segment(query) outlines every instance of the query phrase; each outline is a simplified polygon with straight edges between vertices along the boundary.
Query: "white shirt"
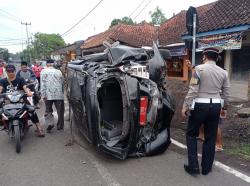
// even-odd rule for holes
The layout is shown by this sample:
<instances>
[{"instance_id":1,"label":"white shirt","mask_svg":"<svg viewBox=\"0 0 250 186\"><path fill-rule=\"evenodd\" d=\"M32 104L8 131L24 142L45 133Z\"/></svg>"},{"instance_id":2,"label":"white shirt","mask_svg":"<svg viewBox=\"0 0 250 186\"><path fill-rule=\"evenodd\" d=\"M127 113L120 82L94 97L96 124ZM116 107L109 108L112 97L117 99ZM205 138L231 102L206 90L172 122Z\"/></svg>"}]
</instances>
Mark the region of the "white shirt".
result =
<instances>
[{"instance_id":1,"label":"white shirt","mask_svg":"<svg viewBox=\"0 0 250 186\"><path fill-rule=\"evenodd\" d=\"M49 100L62 100L64 99L63 88L64 87L63 84L64 81L63 76L61 71L56 69L52 67L48 67L48 68L42 70L41 73L41 79L40 77L41 85L41 93L42 97L46 97L48 101Z\"/></svg>"}]
</instances>

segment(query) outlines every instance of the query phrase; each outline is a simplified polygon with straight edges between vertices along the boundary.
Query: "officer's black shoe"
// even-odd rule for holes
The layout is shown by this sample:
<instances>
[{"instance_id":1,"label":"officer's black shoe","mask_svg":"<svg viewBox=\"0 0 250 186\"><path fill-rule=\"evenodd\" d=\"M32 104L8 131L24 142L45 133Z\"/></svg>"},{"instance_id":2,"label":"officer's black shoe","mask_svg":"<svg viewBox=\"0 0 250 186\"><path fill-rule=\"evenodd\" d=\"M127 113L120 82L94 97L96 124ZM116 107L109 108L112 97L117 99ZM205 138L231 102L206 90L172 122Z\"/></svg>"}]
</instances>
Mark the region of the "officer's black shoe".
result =
<instances>
[{"instance_id":1,"label":"officer's black shoe","mask_svg":"<svg viewBox=\"0 0 250 186\"><path fill-rule=\"evenodd\" d=\"M184 168L187 173L191 175L196 175L200 174L200 172L199 168L193 168L188 165L184 165Z\"/></svg>"},{"instance_id":2,"label":"officer's black shoe","mask_svg":"<svg viewBox=\"0 0 250 186\"><path fill-rule=\"evenodd\" d=\"M202 170L202 175L206 175L210 173L211 170Z\"/></svg>"}]
</instances>

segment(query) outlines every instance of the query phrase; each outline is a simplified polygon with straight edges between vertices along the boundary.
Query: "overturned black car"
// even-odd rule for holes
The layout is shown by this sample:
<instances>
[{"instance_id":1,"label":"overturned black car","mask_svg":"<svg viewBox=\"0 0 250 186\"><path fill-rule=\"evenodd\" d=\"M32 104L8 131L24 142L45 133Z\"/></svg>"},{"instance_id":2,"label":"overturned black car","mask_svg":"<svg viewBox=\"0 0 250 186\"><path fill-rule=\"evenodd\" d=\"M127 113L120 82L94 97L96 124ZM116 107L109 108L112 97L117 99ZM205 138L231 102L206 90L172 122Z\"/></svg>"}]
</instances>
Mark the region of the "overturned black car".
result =
<instances>
[{"instance_id":1,"label":"overturned black car","mask_svg":"<svg viewBox=\"0 0 250 186\"><path fill-rule=\"evenodd\" d=\"M158 154L164 152L168 147L170 143L170 125L174 111L174 102L168 91L164 89L163 83L166 76L166 64L160 52L155 44L152 49L136 48L116 44L114 45L107 45L105 52L84 56L83 59L75 61L69 63L67 69L67 80L68 84L67 91L71 113L71 120L80 132L89 141L105 152L120 159L124 159L128 157L138 157Z\"/></svg>"}]
</instances>

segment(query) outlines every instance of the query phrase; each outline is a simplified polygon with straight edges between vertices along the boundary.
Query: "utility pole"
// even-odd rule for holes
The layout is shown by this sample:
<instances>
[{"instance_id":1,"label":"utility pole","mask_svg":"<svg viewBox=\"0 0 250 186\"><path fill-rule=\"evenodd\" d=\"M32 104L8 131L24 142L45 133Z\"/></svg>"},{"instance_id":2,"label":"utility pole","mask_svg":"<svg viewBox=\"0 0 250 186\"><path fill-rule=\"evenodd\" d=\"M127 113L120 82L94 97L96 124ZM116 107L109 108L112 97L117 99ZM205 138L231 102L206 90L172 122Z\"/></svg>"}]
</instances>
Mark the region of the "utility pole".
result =
<instances>
[{"instance_id":1,"label":"utility pole","mask_svg":"<svg viewBox=\"0 0 250 186\"><path fill-rule=\"evenodd\" d=\"M192 50L192 67L196 66L195 65L195 59L196 45L196 14L193 14L193 34L192 41L193 39Z\"/></svg>"},{"instance_id":2,"label":"utility pole","mask_svg":"<svg viewBox=\"0 0 250 186\"><path fill-rule=\"evenodd\" d=\"M28 29L28 25L31 25L31 23L23 22L25 23L21 22L21 24L26 26L26 30L27 40L27 51L28 49L30 64L31 62L31 53L29 44L29 40Z\"/></svg>"}]
</instances>

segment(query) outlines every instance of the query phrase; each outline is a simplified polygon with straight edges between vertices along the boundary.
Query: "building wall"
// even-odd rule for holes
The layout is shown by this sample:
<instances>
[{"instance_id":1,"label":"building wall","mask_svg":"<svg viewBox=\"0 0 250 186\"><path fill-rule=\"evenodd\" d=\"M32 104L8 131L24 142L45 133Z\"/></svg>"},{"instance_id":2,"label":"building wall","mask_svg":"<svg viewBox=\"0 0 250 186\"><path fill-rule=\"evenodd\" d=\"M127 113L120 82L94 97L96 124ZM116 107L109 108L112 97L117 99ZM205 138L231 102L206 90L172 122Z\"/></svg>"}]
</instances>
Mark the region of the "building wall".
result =
<instances>
[{"instance_id":1,"label":"building wall","mask_svg":"<svg viewBox=\"0 0 250 186\"><path fill-rule=\"evenodd\" d=\"M224 56L224 66L225 70L227 70L229 77L230 78L231 78L232 68L232 54L231 50L226 50Z\"/></svg>"},{"instance_id":2,"label":"building wall","mask_svg":"<svg viewBox=\"0 0 250 186\"><path fill-rule=\"evenodd\" d=\"M237 98L243 100L250 100L250 33L249 31L244 34L244 36L242 40L242 45L241 49L237 50L232 50L230 54L231 56L231 63L228 64L231 65L230 71L231 89L231 95L233 98Z\"/></svg>"},{"instance_id":3,"label":"building wall","mask_svg":"<svg viewBox=\"0 0 250 186\"><path fill-rule=\"evenodd\" d=\"M245 46L247 47L242 47L241 49L237 50L233 50L232 53L232 69L231 80L242 81L248 81L248 78L250 70L250 46Z\"/></svg>"}]
</instances>

